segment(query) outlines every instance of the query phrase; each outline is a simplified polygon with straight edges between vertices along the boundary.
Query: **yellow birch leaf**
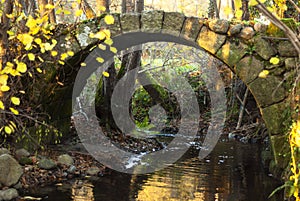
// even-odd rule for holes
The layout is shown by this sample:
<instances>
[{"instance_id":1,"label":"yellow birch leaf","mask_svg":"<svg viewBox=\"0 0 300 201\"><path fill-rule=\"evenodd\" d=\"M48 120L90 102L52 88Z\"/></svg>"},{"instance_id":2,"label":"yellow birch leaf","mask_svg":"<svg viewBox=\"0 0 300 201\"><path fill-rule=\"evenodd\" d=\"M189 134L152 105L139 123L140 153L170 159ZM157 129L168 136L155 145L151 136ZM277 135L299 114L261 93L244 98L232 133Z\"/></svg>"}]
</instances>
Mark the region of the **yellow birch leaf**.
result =
<instances>
[{"instance_id":1,"label":"yellow birch leaf","mask_svg":"<svg viewBox=\"0 0 300 201\"><path fill-rule=\"evenodd\" d=\"M99 63L103 63L104 61L104 59L100 57L97 57L96 59Z\"/></svg>"},{"instance_id":2,"label":"yellow birch leaf","mask_svg":"<svg viewBox=\"0 0 300 201\"><path fill-rule=\"evenodd\" d=\"M78 10L75 12L75 16L78 17L82 15L83 13L83 11L82 10Z\"/></svg>"},{"instance_id":3,"label":"yellow birch leaf","mask_svg":"<svg viewBox=\"0 0 300 201\"><path fill-rule=\"evenodd\" d=\"M114 53L117 53L117 49L114 47L110 47L110 51Z\"/></svg>"},{"instance_id":4,"label":"yellow birch leaf","mask_svg":"<svg viewBox=\"0 0 300 201\"><path fill-rule=\"evenodd\" d=\"M10 110L13 114L18 115L19 113L19 111L11 107L9 108Z\"/></svg>"},{"instance_id":5,"label":"yellow birch leaf","mask_svg":"<svg viewBox=\"0 0 300 201\"><path fill-rule=\"evenodd\" d=\"M51 51L51 55L54 57L57 56L58 52L56 51Z\"/></svg>"},{"instance_id":6,"label":"yellow birch leaf","mask_svg":"<svg viewBox=\"0 0 300 201\"><path fill-rule=\"evenodd\" d=\"M30 61L34 61L35 59L35 55L32 53L28 53L28 55L27 55Z\"/></svg>"},{"instance_id":7,"label":"yellow birch leaf","mask_svg":"<svg viewBox=\"0 0 300 201\"><path fill-rule=\"evenodd\" d=\"M99 43L98 48L102 50L106 50L106 46L102 44L100 44Z\"/></svg>"},{"instance_id":8,"label":"yellow birch leaf","mask_svg":"<svg viewBox=\"0 0 300 201\"><path fill-rule=\"evenodd\" d=\"M72 51L67 51L67 54L70 56L74 56L74 52Z\"/></svg>"},{"instance_id":9,"label":"yellow birch leaf","mask_svg":"<svg viewBox=\"0 0 300 201\"><path fill-rule=\"evenodd\" d=\"M0 75L0 85L6 85L7 84L8 76L9 75Z\"/></svg>"},{"instance_id":10,"label":"yellow birch leaf","mask_svg":"<svg viewBox=\"0 0 300 201\"><path fill-rule=\"evenodd\" d=\"M80 65L83 67L87 66L86 65L86 63L82 62Z\"/></svg>"},{"instance_id":11,"label":"yellow birch leaf","mask_svg":"<svg viewBox=\"0 0 300 201\"><path fill-rule=\"evenodd\" d=\"M108 39L107 39L103 42L106 44L110 46L113 44L113 40L110 38Z\"/></svg>"},{"instance_id":12,"label":"yellow birch leaf","mask_svg":"<svg viewBox=\"0 0 300 201\"><path fill-rule=\"evenodd\" d=\"M114 17L111 15L106 15L104 18L105 23L109 25L114 24Z\"/></svg>"},{"instance_id":13,"label":"yellow birch leaf","mask_svg":"<svg viewBox=\"0 0 300 201\"><path fill-rule=\"evenodd\" d=\"M36 69L38 73L42 73L42 70L40 68L36 68Z\"/></svg>"},{"instance_id":14,"label":"yellow birch leaf","mask_svg":"<svg viewBox=\"0 0 300 201\"><path fill-rule=\"evenodd\" d=\"M235 14L236 18L241 19L243 14L243 11L241 10L237 10Z\"/></svg>"},{"instance_id":15,"label":"yellow birch leaf","mask_svg":"<svg viewBox=\"0 0 300 201\"><path fill-rule=\"evenodd\" d=\"M0 90L3 92L5 92L10 90L10 87L6 85L2 86L1 85Z\"/></svg>"},{"instance_id":16,"label":"yellow birch leaf","mask_svg":"<svg viewBox=\"0 0 300 201\"><path fill-rule=\"evenodd\" d=\"M11 128L9 126L5 126L4 129L4 130L7 134L11 134L12 132Z\"/></svg>"},{"instance_id":17,"label":"yellow birch leaf","mask_svg":"<svg viewBox=\"0 0 300 201\"><path fill-rule=\"evenodd\" d=\"M102 73L104 77L109 77L109 73L105 71Z\"/></svg>"},{"instance_id":18,"label":"yellow birch leaf","mask_svg":"<svg viewBox=\"0 0 300 201\"><path fill-rule=\"evenodd\" d=\"M268 70L264 70L260 72L258 77L262 78L266 78L269 73L269 71Z\"/></svg>"},{"instance_id":19,"label":"yellow birch leaf","mask_svg":"<svg viewBox=\"0 0 300 201\"><path fill-rule=\"evenodd\" d=\"M63 53L62 55L61 53L61 58L60 58L62 61L66 59L68 56L68 54L67 53Z\"/></svg>"},{"instance_id":20,"label":"yellow birch leaf","mask_svg":"<svg viewBox=\"0 0 300 201\"><path fill-rule=\"evenodd\" d=\"M26 64L22 62L18 62L17 65L17 66L16 70L22 73L25 73L27 70L27 65Z\"/></svg>"},{"instance_id":21,"label":"yellow birch leaf","mask_svg":"<svg viewBox=\"0 0 300 201\"><path fill-rule=\"evenodd\" d=\"M40 45L42 42L43 41L39 38L35 38L34 41L36 44Z\"/></svg>"},{"instance_id":22,"label":"yellow birch leaf","mask_svg":"<svg viewBox=\"0 0 300 201\"><path fill-rule=\"evenodd\" d=\"M0 109L4 110L5 108L5 107L2 101L0 99Z\"/></svg>"},{"instance_id":23,"label":"yellow birch leaf","mask_svg":"<svg viewBox=\"0 0 300 201\"><path fill-rule=\"evenodd\" d=\"M272 57L270 60L270 63L275 65L279 63L280 61L280 59L276 57Z\"/></svg>"},{"instance_id":24,"label":"yellow birch leaf","mask_svg":"<svg viewBox=\"0 0 300 201\"><path fill-rule=\"evenodd\" d=\"M15 105L20 105L20 98L16 97L11 97L11 102Z\"/></svg>"}]
</instances>

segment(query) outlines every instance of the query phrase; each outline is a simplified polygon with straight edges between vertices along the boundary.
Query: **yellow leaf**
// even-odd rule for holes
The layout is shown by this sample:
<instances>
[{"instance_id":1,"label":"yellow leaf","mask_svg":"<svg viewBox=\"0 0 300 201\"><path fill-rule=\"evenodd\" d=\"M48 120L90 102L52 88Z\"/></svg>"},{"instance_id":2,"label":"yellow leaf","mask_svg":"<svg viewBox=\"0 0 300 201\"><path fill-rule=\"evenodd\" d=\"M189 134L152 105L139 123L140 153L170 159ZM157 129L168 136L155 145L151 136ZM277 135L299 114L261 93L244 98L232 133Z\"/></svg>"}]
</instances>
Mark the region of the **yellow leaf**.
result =
<instances>
[{"instance_id":1,"label":"yellow leaf","mask_svg":"<svg viewBox=\"0 0 300 201\"><path fill-rule=\"evenodd\" d=\"M234 3L236 9L238 9L242 8L242 1L240 0L235 0Z\"/></svg>"},{"instance_id":2,"label":"yellow leaf","mask_svg":"<svg viewBox=\"0 0 300 201\"><path fill-rule=\"evenodd\" d=\"M0 85L6 85L7 84L8 76L9 75L0 75Z\"/></svg>"},{"instance_id":3,"label":"yellow leaf","mask_svg":"<svg viewBox=\"0 0 300 201\"><path fill-rule=\"evenodd\" d=\"M35 55L32 53L28 53L28 55L27 55L30 61L34 61L35 59Z\"/></svg>"},{"instance_id":4,"label":"yellow leaf","mask_svg":"<svg viewBox=\"0 0 300 201\"><path fill-rule=\"evenodd\" d=\"M82 62L80 65L83 67L87 66L86 65L86 63Z\"/></svg>"},{"instance_id":5,"label":"yellow leaf","mask_svg":"<svg viewBox=\"0 0 300 201\"><path fill-rule=\"evenodd\" d=\"M15 16L12 14L6 14L7 17L11 19Z\"/></svg>"},{"instance_id":6,"label":"yellow leaf","mask_svg":"<svg viewBox=\"0 0 300 201\"><path fill-rule=\"evenodd\" d=\"M260 78L266 78L269 73L269 71L268 70L264 70L260 72L259 75Z\"/></svg>"},{"instance_id":7,"label":"yellow leaf","mask_svg":"<svg viewBox=\"0 0 300 201\"><path fill-rule=\"evenodd\" d=\"M41 62L45 62L44 61L39 55L38 58Z\"/></svg>"},{"instance_id":8,"label":"yellow leaf","mask_svg":"<svg viewBox=\"0 0 300 201\"><path fill-rule=\"evenodd\" d=\"M6 85L2 86L1 86L0 90L3 92L9 91L10 89L10 87Z\"/></svg>"},{"instance_id":9,"label":"yellow leaf","mask_svg":"<svg viewBox=\"0 0 300 201\"><path fill-rule=\"evenodd\" d=\"M20 105L20 98L16 97L11 97L11 102L15 105Z\"/></svg>"},{"instance_id":10,"label":"yellow leaf","mask_svg":"<svg viewBox=\"0 0 300 201\"><path fill-rule=\"evenodd\" d=\"M13 31L9 31L11 30L7 31L7 34L11 36L15 35L15 32Z\"/></svg>"},{"instance_id":11,"label":"yellow leaf","mask_svg":"<svg viewBox=\"0 0 300 201\"><path fill-rule=\"evenodd\" d=\"M280 59L276 57L272 57L270 60L270 63L275 65L279 63L280 61Z\"/></svg>"},{"instance_id":12,"label":"yellow leaf","mask_svg":"<svg viewBox=\"0 0 300 201\"><path fill-rule=\"evenodd\" d=\"M36 68L37 72L42 73L42 70L40 68Z\"/></svg>"},{"instance_id":13,"label":"yellow leaf","mask_svg":"<svg viewBox=\"0 0 300 201\"><path fill-rule=\"evenodd\" d=\"M98 48L102 50L106 50L106 46L102 44L100 44L99 43Z\"/></svg>"},{"instance_id":14,"label":"yellow leaf","mask_svg":"<svg viewBox=\"0 0 300 201\"><path fill-rule=\"evenodd\" d=\"M113 44L113 40L110 38L108 39L107 39L103 42L106 44L110 46Z\"/></svg>"},{"instance_id":15,"label":"yellow leaf","mask_svg":"<svg viewBox=\"0 0 300 201\"><path fill-rule=\"evenodd\" d=\"M44 7L47 9L54 9L55 7L55 6L51 4L48 4Z\"/></svg>"},{"instance_id":16,"label":"yellow leaf","mask_svg":"<svg viewBox=\"0 0 300 201\"><path fill-rule=\"evenodd\" d=\"M117 49L114 47L110 47L110 51L114 53L117 53Z\"/></svg>"},{"instance_id":17,"label":"yellow leaf","mask_svg":"<svg viewBox=\"0 0 300 201\"><path fill-rule=\"evenodd\" d=\"M57 56L58 52L56 51L51 51L51 55L54 57Z\"/></svg>"},{"instance_id":18,"label":"yellow leaf","mask_svg":"<svg viewBox=\"0 0 300 201\"><path fill-rule=\"evenodd\" d=\"M109 73L105 71L102 73L104 77L109 77Z\"/></svg>"},{"instance_id":19,"label":"yellow leaf","mask_svg":"<svg viewBox=\"0 0 300 201\"><path fill-rule=\"evenodd\" d=\"M25 73L27 70L27 65L25 63L21 62L17 62L17 66L16 70L22 73Z\"/></svg>"},{"instance_id":20,"label":"yellow leaf","mask_svg":"<svg viewBox=\"0 0 300 201\"><path fill-rule=\"evenodd\" d=\"M19 111L11 107L9 108L10 110L13 114L18 115L19 113Z\"/></svg>"},{"instance_id":21,"label":"yellow leaf","mask_svg":"<svg viewBox=\"0 0 300 201\"><path fill-rule=\"evenodd\" d=\"M22 41L23 45L28 46L26 45L31 45L31 43L32 43L34 39L30 34L26 33L22 34L18 34L17 38L21 43Z\"/></svg>"},{"instance_id":22,"label":"yellow leaf","mask_svg":"<svg viewBox=\"0 0 300 201\"><path fill-rule=\"evenodd\" d=\"M235 14L236 18L241 19L243 14L243 11L241 10L237 10Z\"/></svg>"},{"instance_id":23,"label":"yellow leaf","mask_svg":"<svg viewBox=\"0 0 300 201\"><path fill-rule=\"evenodd\" d=\"M104 59L100 57L97 57L96 59L99 63L103 63L104 61Z\"/></svg>"},{"instance_id":24,"label":"yellow leaf","mask_svg":"<svg viewBox=\"0 0 300 201\"><path fill-rule=\"evenodd\" d=\"M114 24L114 17L111 15L106 15L104 18L105 23L109 25Z\"/></svg>"},{"instance_id":25,"label":"yellow leaf","mask_svg":"<svg viewBox=\"0 0 300 201\"><path fill-rule=\"evenodd\" d=\"M68 57L68 54L67 53L63 53L62 55L61 53L61 58L59 59L64 60Z\"/></svg>"},{"instance_id":26,"label":"yellow leaf","mask_svg":"<svg viewBox=\"0 0 300 201\"><path fill-rule=\"evenodd\" d=\"M83 13L83 11L82 10L78 10L75 12L75 16L78 17L82 15Z\"/></svg>"},{"instance_id":27,"label":"yellow leaf","mask_svg":"<svg viewBox=\"0 0 300 201\"><path fill-rule=\"evenodd\" d=\"M74 52L73 51L69 51L66 53L70 56L74 56Z\"/></svg>"},{"instance_id":28,"label":"yellow leaf","mask_svg":"<svg viewBox=\"0 0 300 201\"><path fill-rule=\"evenodd\" d=\"M65 64L66 63L60 60L57 62L62 65L63 65Z\"/></svg>"},{"instance_id":29,"label":"yellow leaf","mask_svg":"<svg viewBox=\"0 0 300 201\"><path fill-rule=\"evenodd\" d=\"M11 128L9 126L5 126L4 129L4 130L7 134L11 134L12 132Z\"/></svg>"},{"instance_id":30,"label":"yellow leaf","mask_svg":"<svg viewBox=\"0 0 300 201\"><path fill-rule=\"evenodd\" d=\"M2 101L0 99L0 109L4 110L5 108L5 107Z\"/></svg>"},{"instance_id":31,"label":"yellow leaf","mask_svg":"<svg viewBox=\"0 0 300 201\"><path fill-rule=\"evenodd\" d=\"M42 42L43 41L39 38L35 38L34 41L36 44L40 45Z\"/></svg>"},{"instance_id":32,"label":"yellow leaf","mask_svg":"<svg viewBox=\"0 0 300 201\"><path fill-rule=\"evenodd\" d=\"M25 94L25 91L23 90L18 91L23 94Z\"/></svg>"}]
</instances>

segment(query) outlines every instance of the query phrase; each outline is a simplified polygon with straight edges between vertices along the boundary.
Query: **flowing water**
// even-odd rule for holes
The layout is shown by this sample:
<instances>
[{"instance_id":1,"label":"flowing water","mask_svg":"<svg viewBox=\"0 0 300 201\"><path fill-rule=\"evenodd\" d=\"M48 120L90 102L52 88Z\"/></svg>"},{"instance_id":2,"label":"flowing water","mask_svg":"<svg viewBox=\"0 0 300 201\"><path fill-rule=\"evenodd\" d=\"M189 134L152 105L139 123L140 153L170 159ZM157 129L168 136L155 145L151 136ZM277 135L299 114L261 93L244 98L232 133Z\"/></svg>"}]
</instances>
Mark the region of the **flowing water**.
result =
<instances>
[{"instance_id":1,"label":"flowing water","mask_svg":"<svg viewBox=\"0 0 300 201\"><path fill-rule=\"evenodd\" d=\"M169 167L151 174L141 175L131 175L115 172L97 179L81 180L75 180L60 185L43 187L33 190L27 195L44 198L41 200L54 201L124 201L138 200L141 201L185 201L189 200L208 201L264 201L268 200L279 201L283 200L282 193L278 193L270 199L267 198L273 190L281 184L265 172L262 166L260 156L260 146L256 144L244 144L233 141L231 142L219 142L211 154L206 158L200 161L197 156L198 152L196 149L191 149L178 161Z\"/></svg>"}]
</instances>

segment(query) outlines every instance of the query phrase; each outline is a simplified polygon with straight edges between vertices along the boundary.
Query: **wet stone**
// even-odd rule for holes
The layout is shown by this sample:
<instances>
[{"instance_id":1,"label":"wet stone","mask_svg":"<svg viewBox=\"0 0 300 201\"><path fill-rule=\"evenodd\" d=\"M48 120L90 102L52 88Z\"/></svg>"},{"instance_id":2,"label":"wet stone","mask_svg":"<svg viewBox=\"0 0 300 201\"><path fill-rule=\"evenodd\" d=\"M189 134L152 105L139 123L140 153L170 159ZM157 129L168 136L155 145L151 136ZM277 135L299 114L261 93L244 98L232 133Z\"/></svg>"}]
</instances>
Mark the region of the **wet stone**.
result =
<instances>
[{"instance_id":1,"label":"wet stone","mask_svg":"<svg viewBox=\"0 0 300 201\"><path fill-rule=\"evenodd\" d=\"M48 170L56 168L57 166L55 162L53 160L44 158L45 159L41 159L38 163L38 167L42 169Z\"/></svg>"},{"instance_id":2,"label":"wet stone","mask_svg":"<svg viewBox=\"0 0 300 201\"><path fill-rule=\"evenodd\" d=\"M74 160L73 159L70 155L66 154L62 154L64 155L60 155L57 160L59 164L70 166L74 164Z\"/></svg>"},{"instance_id":3,"label":"wet stone","mask_svg":"<svg viewBox=\"0 0 300 201\"><path fill-rule=\"evenodd\" d=\"M13 188L11 188L4 190L0 190L0 200L7 201L13 200L14 199L18 197L19 195L17 190Z\"/></svg>"}]
</instances>

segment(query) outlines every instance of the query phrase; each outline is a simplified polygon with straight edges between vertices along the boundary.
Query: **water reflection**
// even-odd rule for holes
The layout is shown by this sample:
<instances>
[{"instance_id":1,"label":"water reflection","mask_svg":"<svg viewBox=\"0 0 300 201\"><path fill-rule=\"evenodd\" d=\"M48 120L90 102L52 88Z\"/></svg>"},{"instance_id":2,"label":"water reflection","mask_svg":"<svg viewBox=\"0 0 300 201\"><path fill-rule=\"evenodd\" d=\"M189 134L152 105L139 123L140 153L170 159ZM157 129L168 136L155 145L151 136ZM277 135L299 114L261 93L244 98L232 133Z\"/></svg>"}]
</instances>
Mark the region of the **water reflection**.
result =
<instances>
[{"instance_id":1,"label":"water reflection","mask_svg":"<svg viewBox=\"0 0 300 201\"><path fill-rule=\"evenodd\" d=\"M280 183L267 175L264 171L260 161L260 149L258 145L247 145L234 142L220 142L208 157L200 161L197 156L199 151L192 149L175 164L167 168L152 174L140 175L131 175L114 172L110 175L105 176L96 181L91 182L83 181L76 181L69 186L69 193L64 192L60 189L52 187L52 192L47 191L48 201L57 201L61 200L66 201L70 200L77 201L87 200L106 201L131 201L135 200L140 201L185 201L189 200L204 201L266 201L268 196ZM283 200L281 194L277 194L270 200Z\"/></svg>"},{"instance_id":2,"label":"water reflection","mask_svg":"<svg viewBox=\"0 0 300 201\"><path fill-rule=\"evenodd\" d=\"M91 182L79 180L77 180L72 186L72 190L71 188L72 194L72 200L75 201L94 201L94 195L93 190L94 186Z\"/></svg>"}]
</instances>

